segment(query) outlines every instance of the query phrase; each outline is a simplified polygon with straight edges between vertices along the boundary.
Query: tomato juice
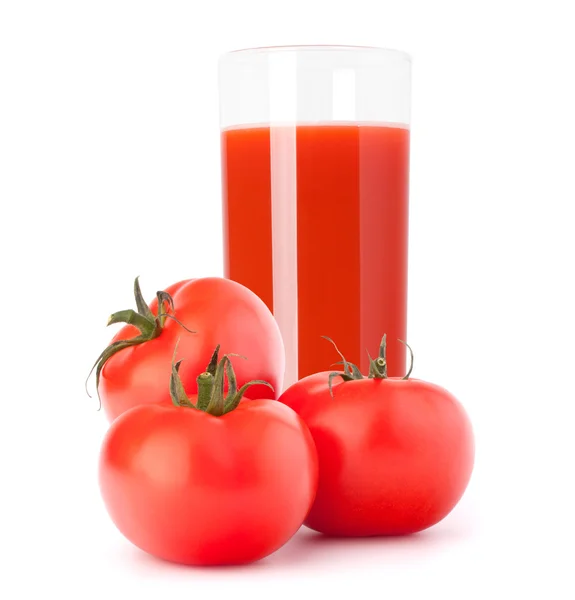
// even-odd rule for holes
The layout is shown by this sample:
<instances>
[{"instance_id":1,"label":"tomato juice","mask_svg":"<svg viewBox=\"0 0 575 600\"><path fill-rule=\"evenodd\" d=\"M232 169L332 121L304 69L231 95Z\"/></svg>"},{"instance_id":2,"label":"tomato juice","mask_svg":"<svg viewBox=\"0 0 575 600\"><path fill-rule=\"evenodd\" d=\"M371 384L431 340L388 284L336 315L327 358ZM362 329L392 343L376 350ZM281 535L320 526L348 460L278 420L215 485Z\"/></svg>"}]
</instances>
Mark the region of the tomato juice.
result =
<instances>
[{"instance_id":1,"label":"tomato juice","mask_svg":"<svg viewBox=\"0 0 575 600\"><path fill-rule=\"evenodd\" d=\"M330 336L348 360L356 363L366 375L369 363L366 349L375 356L383 333L388 337L388 376L402 376L405 372L405 348L396 339L406 339L408 213L409 129L401 126L363 123L330 123L275 126L249 126L224 129L222 140L225 276L250 288L262 298L276 317L285 342L287 355L286 384L315 372L326 370L339 359L333 347L320 336Z\"/></svg>"}]
</instances>

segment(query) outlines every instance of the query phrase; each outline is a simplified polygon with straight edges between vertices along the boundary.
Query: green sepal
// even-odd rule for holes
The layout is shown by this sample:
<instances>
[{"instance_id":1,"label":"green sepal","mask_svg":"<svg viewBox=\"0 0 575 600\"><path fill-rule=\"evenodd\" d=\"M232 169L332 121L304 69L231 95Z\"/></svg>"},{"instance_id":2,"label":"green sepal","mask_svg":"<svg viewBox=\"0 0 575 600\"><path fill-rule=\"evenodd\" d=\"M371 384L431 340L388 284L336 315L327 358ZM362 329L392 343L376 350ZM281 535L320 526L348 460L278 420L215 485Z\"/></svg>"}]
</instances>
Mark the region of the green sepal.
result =
<instances>
[{"instance_id":1,"label":"green sepal","mask_svg":"<svg viewBox=\"0 0 575 600\"><path fill-rule=\"evenodd\" d=\"M386 334L384 334L380 343L379 352L379 358L386 360L387 345L386 344Z\"/></svg>"},{"instance_id":2,"label":"green sepal","mask_svg":"<svg viewBox=\"0 0 575 600\"><path fill-rule=\"evenodd\" d=\"M368 378L373 378L377 376L377 370L375 366L375 363L369 352L366 348L366 352L368 356L369 362L369 369Z\"/></svg>"},{"instance_id":3,"label":"green sepal","mask_svg":"<svg viewBox=\"0 0 575 600\"><path fill-rule=\"evenodd\" d=\"M413 351L410 345L406 342L400 339L398 339L399 342L405 345L408 349L410 353L410 365L409 369L407 373L402 379L403 380L408 380L412 372L414 363L414 356Z\"/></svg>"},{"instance_id":4,"label":"green sepal","mask_svg":"<svg viewBox=\"0 0 575 600\"><path fill-rule=\"evenodd\" d=\"M253 385L265 385L270 388L273 393L274 389L273 387L269 382L262 380L253 380L243 385L231 398L228 394L226 401L224 409L224 414L228 413L234 410L240 403L246 391Z\"/></svg>"},{"instance_id":5,"label":"green sepal","mask_svg":"<svg viewBox=\"0 0 575 600\"><path fill-rule=\"evenodd\" d=\"M139 277L136 277L134 283L134 294L137 312L131 309L116 312L109 317L107 325L122 323L133 325L140 331L140 335L124 340L119 340L110 344L99 356L92 367L85 382L86 392L90 396L87 386L92 373L96 370L96 388L99 400L99 385L101 372L106 362L118 352L126 348L147 342L156 338L161 334L165 320L168 317L174 320L190 333L196 333L190 330L171 314L162 312L164 303L168 303L168 310L174 310L174 303L172 297L166 292L158 292L157 296L159 304L158 310L159 316L155 316L144 300L139 283Z\"/></svg>"},{"instance_id":6,"label":"green sepal","mask_svg":"<svg viewBox=\"0 0 575 600\"><path fill-rule=\"evenodd\" d=\"M267 385L273 392L273 387L267 382L263 380L253 380L245 384L238 390L237 380L230 357L235 356L246 358L236 354L225 354L218 363L217 361L218 346L213 354L208 369L215 370L214 375L207 370L199 375L196 380L198 385L198 400L195 406L187 399L191 406L215 416L221 416L230 412L237 408L247 390L253 385ZM175 390L176 381L181 385L178 374L179 367L181 360L177 363L172 365L172 380L170 388L172 399L186 396L182 386L181 391ZM228 393L224 399L225 378L228 382ZM178 406L188 406L180 398L179 402L173 402Z\"/></svg>"},{"instance_id":7,"label":"green sepal","mask_svg":"<svg viewBox=\"0 0 575 600\"><path fill-rule=\"evenodd\" d=\"M349 369L347 374L353 377L353 379L363 379L363 375L360 370L358 366L353 363L349 362L347 362ZM335 363L333 363L329 366L332 366L343 365L343 361L338 361Z\"/></svg>"},{"instance_id":8,"label":"green sepal","mask_svg":"<svg viewBox=\"0 0 575 600\"><path fill-rule=\"evenodd\" d=\"M343 373L339 372L333 372L329 374L328 381L328 385L330 394L333 398L333 380L337 377L341 377L344 382L363 379L364 377L358 366L351 362L347 361L333 340L327 336L320 336L332 344L342 360L333 365L343 364L344 369Z\"/></svg>"},{"instance_id":9,"label":"green sepal","mask_svg":"<svg viewBox=\"0 0 575 600\"><path fill-rule=\"evenodd\" d=\"M212 355L210 362L206 368L206 372L210 373L213 376L215 376L218 363L218 357L220 346L220 344L218 344L215 349Z\"/></svg>"},{"instance_id":10,"label":"green sepal","mask_svg":"<svg viewBox=\"0 0 575 600\"><path fill-rule=\"evenodd\" d=\"M334 347L337 352L341 358L340 364L342 364L344 368L344 372L350 376L354 375L353 374L352 368L339 349L335 343L330 337L326 336L320 336L324 339L330 342ZM334 363L337 364L339 363Z\"/></svg>"},{"instance_id":11,"label":"green sepal","mask_svg":"<svg viewBox=\"0 0 575 600\"><path fill-rule=\"evenodd\" d=\"M217 366L214 378L210 401L205 411L215 416L220 416L224 414L225 402L223 393L224 389L224 376L226 368L226 364L229 360L228 356L224 355Z\"/></svg>"},{"instance_id":12,"label":"green sepal","mask_svg":"<svg viewBox=\"0 0 575 600\"><path fill-rule=\"evenodd\" d=\"M226 403L231 399L235 397L237 393L237 381L234 369L232 363L228 358L226 365L226 375L228 382L228 393L225 399Z\"/></svg>"},{"instance_id":13,"label":"green sepal","mask_svg":"<svg viewBox=\"0 0 575 600\"><path fill-rule=\"evenodd\" d=\"M355 380L353 379L355 378L345 373L337 372L333 372L329 374L328 381L328 386L330 394L332 398L334 397L332 385L333 385L333 380L337 377L341 377L344 382Z\"/></svg>"},{"instance_id":14,"label":"green sepal","mask_svg":"<svg viewBox=\"0 0 575 600\"><path fill-rule=\"evenodd\" d=\"M164 291L157 291L156 296L158 303L158 311L157 318L161 326L163 327L166 319L169 315L169 310L174 311L174 302L172 296L168 293ZM167 311L164 311L164 306L167 302L168 306Z\"/></svg>"},{"instance_id":15,"label":"green sepal","mask_svg":"<svg viewBox=\"0 0 575 600\"><path fill-rule=\"evenodd\" d=\"M387 362L386 355L387 351L386 342L386 334L384 334L381 341L378 356L374 361L368 351L368 356L370 361L369 374L369 378L381 379L385 379L388 377L387 372Z\"/></svg>"},{"instance_id":16,"label":"green sepal","mask_svg":"<svg viewBox=\"0 0 575 600\"><path fill-rule=\"evenodd\" d=\"M91 397L87 388L88 381L95 368L96 371L96 387L98 394L98 399L100 400L99 392L98 391L101 372L107 360L120 351L131 346L134 346L147 341L147 337L141 335L127 340L120 340L112 343L100 354L89 373L85 383L87 395Z\"/></svg>"},{"instance_id":17,"label":"green sepal","mask_svg":"<svg viewBox=\"0 0 575 600\"><path fill-rule=\"evenodd\" d=\"M151 321L155 321L155 316L145 301L140 287L139 280L139 276L135 278L134 285L134 294L137 307L139 314Z\"/></svg>"},{"instance_id":18,"label":"green sepal","mask_svg":"<svg viewBox=\"0 0 575 600\"><path fill-rule=\"evenodd\" d=\"M114 324L123 323L135 326L140 331L141 335L150 338L153 334L156 327L155 319L150 319L131 309L126 309L128 310L119 311L110 315L107 324L107 326Z\"/></svg>"},{"instance_id":19,"label":"green sepal","mask_svg":"<svg viewBox=\"0 0 575 600\"><path fill-rule=\"evenodd\" d=\"M181 360L176 363L172 363L172 372L170 380L170 394L173 404L179 407L183 406L191 408L197 408L189 399L186 394L179 372L180 366L183 360Z\"/></svg>"},{"instance_id":20,"label":"green sepal","mask_svg":"<svg viewBox=\"0 0 575 600\"><path fill-rule=\"evenodd\" d=\"M384 379L388 378L388 368L386 355L387 351L386 342L386 335L384 334L381 341L377 358L373 359L368 350L366 350L369 360L369 371L368 378L373 379ZM332 383L334 378L340 377L345 381L359 380L363 379L363 375L356 365L347 361L337 347L331 338L325 336L321 336L325 339L331 342L342 359L333 365L343 364L344 368L344 373L336 372L330 373L328 381L329 390L332 397L333 395ZM407 380L412 373L414 358L413 352L410 346L402 340L398 339L398 341L405 345L409 350L411 358L410 367L408 373L401 379Z\"/></svg>"}]
</instances>

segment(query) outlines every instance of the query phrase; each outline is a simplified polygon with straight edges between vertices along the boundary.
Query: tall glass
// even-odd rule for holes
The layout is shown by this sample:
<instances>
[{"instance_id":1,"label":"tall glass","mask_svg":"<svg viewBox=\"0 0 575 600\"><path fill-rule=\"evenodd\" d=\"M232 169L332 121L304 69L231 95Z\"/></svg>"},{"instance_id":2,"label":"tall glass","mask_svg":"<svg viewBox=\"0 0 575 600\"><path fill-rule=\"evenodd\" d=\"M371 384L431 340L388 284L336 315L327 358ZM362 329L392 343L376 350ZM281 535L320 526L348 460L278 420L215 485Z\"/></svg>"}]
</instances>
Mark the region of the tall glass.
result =
<instances>
[{"instance_id":1,"label":"tall glass","mask_svg":"<svg viewBox=\"0 0 575 600\"><path fill-rule=\"evenodd\" d=\"M265 301L276 317L286 345L286 385L311 373L328 370L339 359L332 346L320 336L331 336L347 359L357 364L367 374L369 362L367 350L375 356L383 333L388 337L388 375L401 376L405 371L405 347L396 340L406 338L410 89L410 58L403 52L369 47L309 46L250 49L225 54L220 60L220 92L225 261L225 275L249 287Z\"/></svg>"}]
</instances>

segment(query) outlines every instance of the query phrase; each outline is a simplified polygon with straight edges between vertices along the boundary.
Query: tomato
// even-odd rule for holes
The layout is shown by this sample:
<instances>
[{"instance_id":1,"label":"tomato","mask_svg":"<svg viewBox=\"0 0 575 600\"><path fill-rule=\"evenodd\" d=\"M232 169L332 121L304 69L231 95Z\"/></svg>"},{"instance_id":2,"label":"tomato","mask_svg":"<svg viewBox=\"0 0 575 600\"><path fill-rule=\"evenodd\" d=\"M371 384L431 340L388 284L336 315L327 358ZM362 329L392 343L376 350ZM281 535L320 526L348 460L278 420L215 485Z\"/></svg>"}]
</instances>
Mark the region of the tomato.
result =
<instances>
[{"instance_id":1,"label":"tomato","mask_svg":"<svg viewBox=\"0 0 575 600\"><path fill-rule=\"evenodd\" d=\"M195 395L185 396L180 381L172 379L172 394L179 406L165 406L144 403L125 412L113 422L104 440L100 456L99 477L102 495L109 514L120 531L139 548L162 559L191 565L214 565L247 563L265 557L283 545L299 529L313 502L317 484L317 457L312 437L302 419L292 410L274 400L252 400L240 403L242 388L237 393L235 384L229 386L232 397L224 402L222 376L225 355L213 379L207 372L198 376L209 380L209 404L200 410L202 391L194 405Z\"/></svg>"},{"instance_id":2,"label":"tomato","mask_svg":"<svg viewBox=\"0 0 575 600\"><path fill-rule=\"evenodd\" d=\"M158 297L148 307L142 298L137 279L134 286L138 311L122 311L111 316L110 323L129 322L114 337L111 345L100 357L97 364L98 391L107 417L112 420L125 411L141 403L170 405L170 397L167 383L170 377L172 356L178 339L178 354L186 359L181 372L183 383L190 393L196 393L196 376L204 370L216 345L220 345L222 354L233 352L250 358L237 364L237 377L240 385L251 379L267 380L274 387L276 397L281 393L285 360L284 348L278 326L268 308L253 292L233 281L214 277L181 281L158 293L162 306L162 316L158 318ZM260 385L250 389L250 399L269 397L269 391ZM135 338L137 343L130 345Z\"/></svg>"},{"instance_id":3,"label":"tomato","mask_svg":"<svg viewBox=\"0 0 575 600\"><path fill-rule=\"evenodd\" d=\"M294 384L283 393L279 400L294 409L308 424L316 445L319 462L319 479L317 497L305 523L308 527L327 534L347 536L396 535L413 533L428 528L443 519L455 506L463 494L470 479L474 460L474 441L470 422L461 404L446 390L436 385L415 379L387 378L385 371L385 337L379 359L373 362L369 379L362 378L355 366L345 362L345 370L336 375L325 372L309 376Z\"/></svg>"}]
</instances>

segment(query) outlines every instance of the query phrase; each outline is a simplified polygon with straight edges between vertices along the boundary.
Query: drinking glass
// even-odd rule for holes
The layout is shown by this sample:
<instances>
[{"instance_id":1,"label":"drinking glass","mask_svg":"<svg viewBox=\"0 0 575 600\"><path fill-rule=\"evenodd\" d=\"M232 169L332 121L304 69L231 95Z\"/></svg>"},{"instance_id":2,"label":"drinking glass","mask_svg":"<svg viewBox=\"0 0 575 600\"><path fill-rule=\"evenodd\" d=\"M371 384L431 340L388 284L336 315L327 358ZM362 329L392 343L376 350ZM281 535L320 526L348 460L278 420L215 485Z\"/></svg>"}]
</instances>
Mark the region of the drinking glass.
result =
<instances>
[{"instance_id":1,"label":"drinking glass","mask_svg":"<svg viewBox=\"0 0 575 600\"><path fill-rule=\"evenodd\" d=\"M339 358L333 346L321 336L331 337L348 360L357 364L366 375L369 368L368 350L375 357L383 334L388 334L388 376L402 376L405 371L405 347L397 340L406 338L408 242L408 193L410 126L410 58L404 52L379 48L332 46L254 48L228 53L219 60L225 276L248 287L263 299L277 319L286 347L286 385L315 372L331 370Z\"/></svg>"}]
</instances>

